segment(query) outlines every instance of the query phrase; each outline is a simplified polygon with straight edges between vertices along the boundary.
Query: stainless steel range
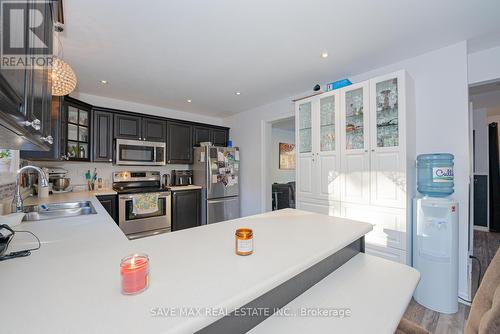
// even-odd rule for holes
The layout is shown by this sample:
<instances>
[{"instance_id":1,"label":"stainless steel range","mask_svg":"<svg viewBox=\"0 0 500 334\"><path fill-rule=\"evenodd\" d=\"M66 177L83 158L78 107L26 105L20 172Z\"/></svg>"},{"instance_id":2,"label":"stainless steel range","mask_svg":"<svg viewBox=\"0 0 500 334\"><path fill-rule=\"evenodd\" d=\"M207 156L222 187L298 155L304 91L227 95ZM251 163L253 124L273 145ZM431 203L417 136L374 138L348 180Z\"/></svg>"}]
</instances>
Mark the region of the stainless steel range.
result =
<instances>
[{"instance_id":1,"label":"stainless steel range","mask_svg":"<svg viewBox=\"0 0 500 334\"><path fill-rule=\"evenodd\" d=\"M161 179L160 172L156 171L151 172L145 171L122 171L113 173L113 188L118 194L118 200L119 226L129 239L134 239L154 235L171 231L171 193L161 187ZM145 212L138 211L134 204L138 201L144 200L144 196L140 196L146 193L156 198L157 204L155 209L154 205L152 210Z\"/></svg>"}]
</instances>

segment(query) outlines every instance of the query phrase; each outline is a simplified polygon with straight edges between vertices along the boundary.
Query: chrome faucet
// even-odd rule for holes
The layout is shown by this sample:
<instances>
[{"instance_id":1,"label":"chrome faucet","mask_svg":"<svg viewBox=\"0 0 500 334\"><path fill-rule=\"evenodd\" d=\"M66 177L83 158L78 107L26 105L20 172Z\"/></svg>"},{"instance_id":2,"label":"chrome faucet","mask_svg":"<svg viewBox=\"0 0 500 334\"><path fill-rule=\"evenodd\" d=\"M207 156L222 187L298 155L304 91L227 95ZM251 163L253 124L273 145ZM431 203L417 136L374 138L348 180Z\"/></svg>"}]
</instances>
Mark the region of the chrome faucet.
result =
<instances>
[{"instance_id":1,"label":"chrome faucet","mask_svg":"<svg viewBox=\"0 0 500 334\"><path fill-rule=\"evenodd\" d=\"M16 180L16 192L13 199L12 204L12 212L23 212L24 207L23 204L23 199L21 195L21 190L20 177L24 171L31 169L35 170L39 173L40 181L40 185L44 188L49 186L49 183L44 172L39 167L33 166L28 165L21 168L17 171Z\"/></svg>"}]
</instances>

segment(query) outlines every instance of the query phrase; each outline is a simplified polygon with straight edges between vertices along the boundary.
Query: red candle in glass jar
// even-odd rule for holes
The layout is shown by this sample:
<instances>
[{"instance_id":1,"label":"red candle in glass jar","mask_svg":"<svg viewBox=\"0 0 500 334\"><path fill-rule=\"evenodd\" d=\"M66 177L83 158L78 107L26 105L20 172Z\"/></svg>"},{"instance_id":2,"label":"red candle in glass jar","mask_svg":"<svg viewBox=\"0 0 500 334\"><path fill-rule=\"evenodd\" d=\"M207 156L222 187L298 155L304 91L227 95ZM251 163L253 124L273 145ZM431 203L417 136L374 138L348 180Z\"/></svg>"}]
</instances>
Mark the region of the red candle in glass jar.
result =
<instances>
[{"instance_id":1,"label":"red candle in glass jar","mask_svg":"<svg viewBox=\"0 0 500 334\"><path fill-rule=\"evenodd\" d=\"M149 281L149 259L147 255L143 254L134 254L126 257L121 261L120 268L121 277L122 285L122 294L135 294L139 293L143 291L148 287Z\"/></svg>"}]
</instances>

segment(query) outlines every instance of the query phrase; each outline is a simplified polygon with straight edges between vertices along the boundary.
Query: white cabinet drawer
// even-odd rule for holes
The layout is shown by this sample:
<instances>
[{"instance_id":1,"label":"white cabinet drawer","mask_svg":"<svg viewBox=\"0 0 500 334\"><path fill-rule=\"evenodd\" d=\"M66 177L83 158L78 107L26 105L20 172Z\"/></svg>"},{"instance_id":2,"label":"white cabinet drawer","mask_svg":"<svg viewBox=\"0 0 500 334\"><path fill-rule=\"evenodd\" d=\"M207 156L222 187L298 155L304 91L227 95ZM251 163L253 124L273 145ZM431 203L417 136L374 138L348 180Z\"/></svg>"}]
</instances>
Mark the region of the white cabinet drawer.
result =
<instances>
[{"instance_id":1,"label":"white cabinet drawer","mask_svg":"<svg viewBox=\"0 0 500 334\"><path fill-rule=\"evenodd\" d=\"M299 201L297 204L297 209L299 209L316 213L323 214L331 216L340 216L341 213L340 208L340 202L335 201L315 202Z\"/></svg>"},{"instance_id":2,"label":"white cabinet drawer","mask_svg":"<svg viewBox=\"0 0 500 334\"><path fill-rule=\"evenodd\" d=\"M383 208L346 203L342 203L341 211L343 217L350 219L357 220L373 224L373 230L366 235L365 239L367 243L378 245L382 247L389 247L406 250L406 220L405 211L401 209Z\"/></svg>"},{"instance_id":3,"label":"white cabinet drawer","mask_svg":"<svg viewBox=\"0 0 500 334\"><path fill-rule=\"evenodd\" d=\"M365 253L397 262L404 264L407 264L407 254L405 251L388 247L382 247L375 245L373 245L366 243L365 249Z\"/></svg>"}]
</instances>

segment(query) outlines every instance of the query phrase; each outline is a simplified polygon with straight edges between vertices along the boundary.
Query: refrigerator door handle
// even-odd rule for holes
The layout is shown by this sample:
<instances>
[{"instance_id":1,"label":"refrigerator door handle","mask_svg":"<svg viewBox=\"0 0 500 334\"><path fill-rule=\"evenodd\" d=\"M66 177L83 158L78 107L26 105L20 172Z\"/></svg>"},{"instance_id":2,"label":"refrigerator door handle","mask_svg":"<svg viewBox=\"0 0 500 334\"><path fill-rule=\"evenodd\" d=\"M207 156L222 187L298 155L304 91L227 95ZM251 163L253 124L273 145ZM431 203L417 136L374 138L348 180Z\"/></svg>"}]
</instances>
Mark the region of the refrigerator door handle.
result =
<instances>
[{"instance_id":1,"label":"refrigerator door handle","mask_svg":"<svg viewBox=\"0 0 500 334\"><path fill-rule=\"evenodd\" d=\"M211 147L207 146L205 148L206 163L207 183L207 193L210 194L211 194L212 190L212 182L211 167L210 148Z\"/></svg>"},{"instance_id":2,"label":"refrigerator door handle","mask_svg":"<svg viewBox=\"0 0 500 334\"><path fill-rule=\"evenodd\" d=\"M210 199L209 202L212 203L217 203L233 201L239 200L239 197L237 196L232 196L234 197L229 197L222 199Z\"/></svg>"}]
</instances>

